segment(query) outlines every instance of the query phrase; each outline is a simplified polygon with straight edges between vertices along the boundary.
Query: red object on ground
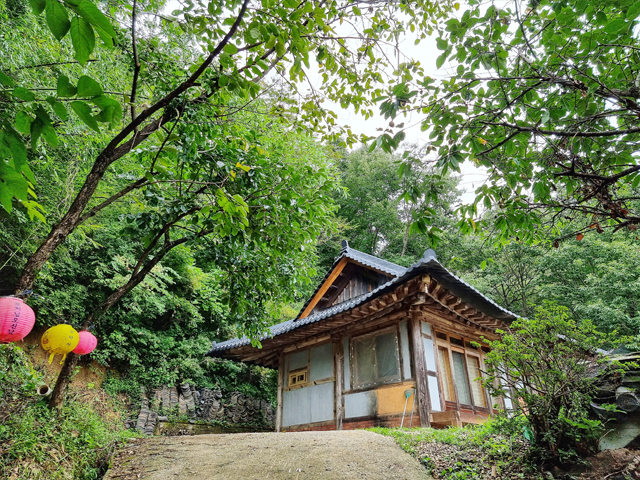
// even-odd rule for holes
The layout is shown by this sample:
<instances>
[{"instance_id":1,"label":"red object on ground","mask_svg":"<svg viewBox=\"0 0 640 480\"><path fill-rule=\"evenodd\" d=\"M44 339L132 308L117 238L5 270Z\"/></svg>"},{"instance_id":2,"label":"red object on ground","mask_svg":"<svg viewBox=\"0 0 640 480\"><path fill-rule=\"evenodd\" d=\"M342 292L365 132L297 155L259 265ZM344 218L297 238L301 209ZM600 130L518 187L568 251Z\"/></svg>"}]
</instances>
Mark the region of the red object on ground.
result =
<instances>
[{"instance_id":1,"label":"red object on ground","mask_svg":"<svg viewBox=\"0 0 640 480\"><path fill-rule=\"evenodd\" d=\"M97 344L97 338L93 334L88 331L78 331L79 337L79 342L77 346L73 351L73 353L81 355L87 354L91 352L96 348Z\"/></svg>"},{"instance_id":2,"label":"red object on ground","mask_svg":"<svg viewBox=\"0 0 640 480\"><path fill-rule=\"evenodd\" d=\"M27 305L21 299L13 297L0 297L0 343L9 343L23 340L33 328L35 321L35 314L31 308Z\"/></svg>"}]
</instances>

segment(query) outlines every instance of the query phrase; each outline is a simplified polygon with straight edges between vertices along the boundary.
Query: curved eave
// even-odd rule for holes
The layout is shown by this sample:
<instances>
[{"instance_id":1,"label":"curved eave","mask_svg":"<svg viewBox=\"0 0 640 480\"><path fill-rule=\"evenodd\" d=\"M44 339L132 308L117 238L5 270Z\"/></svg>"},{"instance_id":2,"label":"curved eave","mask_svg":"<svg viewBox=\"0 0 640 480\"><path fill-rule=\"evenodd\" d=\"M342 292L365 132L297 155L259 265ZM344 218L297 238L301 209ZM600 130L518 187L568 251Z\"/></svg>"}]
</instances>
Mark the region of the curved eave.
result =
<instances>
[{"instance_id":1,"label":"curved eave","mask_svg":"<svg viewBox=\"0 0 640 480\"><path fill-rule=\"evenodd\" d=\"M260 338L261 342L333 316L348 311L389 292L401 284L421 274L428 274L450 292L472 307L482 312L486 315L502 321L508 324L517 318L517 315L502 307L450 272L433 257L426 257L405 270L404 274L380 286L369 293L301 319L293 319L271 327L268 333ZM207 356L216 357L229 350L249 345L252 341L246 337L242 337L219 343L214 342Z\"/></svg>"}]
</instances>

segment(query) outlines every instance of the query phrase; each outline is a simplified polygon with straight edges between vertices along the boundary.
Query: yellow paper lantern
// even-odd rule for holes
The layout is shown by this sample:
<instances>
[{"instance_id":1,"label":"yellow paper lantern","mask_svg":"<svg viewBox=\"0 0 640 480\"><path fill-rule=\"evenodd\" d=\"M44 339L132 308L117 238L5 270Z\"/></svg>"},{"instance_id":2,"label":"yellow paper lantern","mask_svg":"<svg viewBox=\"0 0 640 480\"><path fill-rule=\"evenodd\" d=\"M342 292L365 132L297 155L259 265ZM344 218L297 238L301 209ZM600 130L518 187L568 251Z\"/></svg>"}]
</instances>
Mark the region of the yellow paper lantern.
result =
<instances>
[{"instance_id":1,"label":"yellow paper lantern","mask_svg":"<svg viewBox=\"0 0 640 480\"><path fill-rule=\"evenodd\" d=\"M45 351L50 352L49 363L51 363L55 355L59 354L64 355L60 363L63 363L68 353L75 349L79 342L79 334L71 325L61 324L48 329L42 336L41 345Z\"/></svg>"}]
</instances>

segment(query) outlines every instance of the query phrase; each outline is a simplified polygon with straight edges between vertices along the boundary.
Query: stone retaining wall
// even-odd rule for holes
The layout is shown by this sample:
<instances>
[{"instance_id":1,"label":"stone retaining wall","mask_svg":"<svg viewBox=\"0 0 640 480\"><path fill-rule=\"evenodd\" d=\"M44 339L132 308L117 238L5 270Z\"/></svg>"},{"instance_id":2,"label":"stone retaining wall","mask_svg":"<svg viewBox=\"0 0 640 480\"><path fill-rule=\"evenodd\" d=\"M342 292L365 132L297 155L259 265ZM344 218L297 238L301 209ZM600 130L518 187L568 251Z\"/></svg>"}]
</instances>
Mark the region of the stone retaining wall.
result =
<instances>
[{"instance_id":1,"label":"stone retaining wall","mask_svg":"<svg viewBox=\"0 0 640 480\"><path fill-rule=\"evenodd\" d=\"M141 408L137 420L128 420L128 426L136 429L148 435L152 435L158 422L168 421L168 416L177 413L189 416L190 423L212 423L232 426L237 425L250 425L255 426L257 430L267 430L274 429L275 423L275 411L269 402L246 396L239 392L232 392L225 397L219 389L198 388L188 384L184 384L177 386L165 386L154 390L149 397L143 391Z\"/></svg>"}]
</instances>

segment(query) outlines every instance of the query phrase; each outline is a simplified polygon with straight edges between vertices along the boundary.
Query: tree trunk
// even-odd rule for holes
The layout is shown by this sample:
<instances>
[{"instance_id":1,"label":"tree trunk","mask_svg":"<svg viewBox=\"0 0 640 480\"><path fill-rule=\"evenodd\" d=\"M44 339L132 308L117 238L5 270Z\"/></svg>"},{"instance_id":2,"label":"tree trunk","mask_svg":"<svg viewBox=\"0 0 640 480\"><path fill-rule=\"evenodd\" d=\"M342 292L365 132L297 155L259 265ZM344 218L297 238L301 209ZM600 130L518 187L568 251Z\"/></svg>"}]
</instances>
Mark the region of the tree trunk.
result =
<instances>
[{"instance_id":1,"label":"tree trunk","mask_svg":"<svg viewBox=\"0 0 640 480\"><path fill-rule=\"evenodd\" d=\"M80 357L72 352L68 353L55 385L54 389L49 402L49 408L58 408L62 406L66 389L72 378L74 369Z\"/></svg>"},{"instance_id":2,"label":"tree trunk","mask_svg":"<svg viewBox=\"0 0 640 480\"><path fill-rule=\"evenodd\" d=\"M94 321L102 316L130 291L136 286L143 281L146 276L172 248L185 242L188 239L181 239L170 243L151 260L136 274L129 279L127 283L121 286L105 299L86 319L80 329L85 329ZM67 356L65 362L56 382L52 396L49 403L49 408L59 407L62 405L65 392L73 374L73 370L78 361L78 355L71 352Z\"/></svg>"},{"instance_id":3,"label":"tree trunk","mask_svg":"<svg viewBox=\"0 0 640 480\"><path fill-rule=\"evenodd\" d=\"M16 295L32 288L38 273L56 249L87 217L82 217L83 212L91 200L104 174L110 165L127 153L159 128L169 118L164 116L149 124L135 136L122 145L116 147L112 145L118 137L107 146L98 157L84 183L70 207L59 223L52 228L46 239L33 255L29 258L15 287Z\"/></svg>"},{"instance_id":4,"label":"tree trunk","mask_svg":"<svg viewBox=\"0 0 640 480\"><path fill-rule=\"evenodd\" d=\"M150 122L142 130L137 130L142 123L164 108L194 85L198 79L221 52L234 35L244 16L248 7L249 0L245 0L235 21L226 35L195 72L186 80L175 89L153 105L144 110L141 114L131 121L119 134L114 137L98 156L85 182L71 206L60 222L52 228L47 238L34 254L28 259L14 292L19 293L32 288L33 284L38 273L54 251L81 222L81 216L93 196L104 174L109 166L145 140L163 125L175 117L175 111L165 112L158 118ZM124 141L132 134L128 141Z\"/></svg>"}]
</instances>

